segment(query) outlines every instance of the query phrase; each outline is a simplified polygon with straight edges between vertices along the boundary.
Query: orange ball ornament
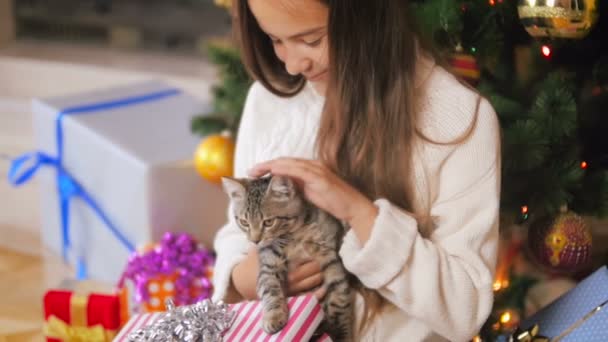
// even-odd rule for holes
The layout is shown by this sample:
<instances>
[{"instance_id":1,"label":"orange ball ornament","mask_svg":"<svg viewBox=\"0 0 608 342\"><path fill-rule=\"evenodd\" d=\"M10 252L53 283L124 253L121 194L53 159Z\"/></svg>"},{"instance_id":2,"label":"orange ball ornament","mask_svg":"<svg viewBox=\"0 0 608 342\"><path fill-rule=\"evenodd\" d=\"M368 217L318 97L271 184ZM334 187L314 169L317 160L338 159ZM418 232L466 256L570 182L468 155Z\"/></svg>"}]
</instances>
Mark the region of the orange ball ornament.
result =
<instances>
[{"instance_id":1,"label":"orange ball ornament","mask_svg":"<svg viewBox=\"0 0 608 342\"><path fill-rule=\"evenodd\" d=\"M473 55L468 54L460 52L452 54L449 58L449 61L452 71L457 75L463 78L467 82L472 85L476 85L480 78L480 69L476 59Z\"/></svg>"},{"instance_id":2,"label":"orange ball ornament","mask_svg":"<svg viewBox=\"0 0 608 342\"><path fill-rule=\"evenodd\" d=\"M222 177L231 177L233 173L233 164L235 144L230 134L225 133L208 136L200 143L195 152L194 159L195 168L200 175L205 179L211 182L219 184Z\"/></svg>"}]
</instances>

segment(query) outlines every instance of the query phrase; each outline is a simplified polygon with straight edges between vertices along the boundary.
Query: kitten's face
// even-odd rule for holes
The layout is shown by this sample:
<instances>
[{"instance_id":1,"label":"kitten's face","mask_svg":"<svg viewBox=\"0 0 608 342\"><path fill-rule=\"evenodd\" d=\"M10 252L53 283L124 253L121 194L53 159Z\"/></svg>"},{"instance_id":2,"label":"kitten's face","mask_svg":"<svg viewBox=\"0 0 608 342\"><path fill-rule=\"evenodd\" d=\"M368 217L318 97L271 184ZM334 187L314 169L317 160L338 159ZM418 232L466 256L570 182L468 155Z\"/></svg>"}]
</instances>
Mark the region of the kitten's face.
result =
<instances>
[{"instance_id":1,"label":"kitten's face","mask_svg":"<svg viewBox=\"0 0 608 342\"><path fill-rule=\"evenodd\" d=\"M266 178L252 179L222 178L224 191L230 196L235 221L238 225L247 235L250 241L258 244L261 240L275 238L287 232L297 217L303 213L303 202L296 190L292 180L287 177L275 176Z\"/></svg>"}]
</instances>

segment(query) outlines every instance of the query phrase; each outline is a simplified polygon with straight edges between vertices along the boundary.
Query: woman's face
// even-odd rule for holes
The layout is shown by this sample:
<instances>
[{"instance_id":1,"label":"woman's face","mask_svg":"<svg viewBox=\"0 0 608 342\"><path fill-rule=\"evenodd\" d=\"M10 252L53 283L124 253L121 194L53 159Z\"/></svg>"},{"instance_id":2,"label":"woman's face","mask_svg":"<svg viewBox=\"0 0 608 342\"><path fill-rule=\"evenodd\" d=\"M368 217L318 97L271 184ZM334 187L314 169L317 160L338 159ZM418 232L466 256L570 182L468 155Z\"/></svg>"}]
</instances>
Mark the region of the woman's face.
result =
<instances>
[{"instance_id":1,"label":"woman's face","mask_svg":"<svg viewBox=\"0 0 608 342\"><path fill-rule=\"evenodd\" d=\"M311 82L319 93L325 94L328 72L328 47L327 34L328 8L318 0L249 0L249 6L259 25L272 41L275 52L279 59L285 63L287 72L293 75L302 75Z\"/></svg>"}]
</instances>

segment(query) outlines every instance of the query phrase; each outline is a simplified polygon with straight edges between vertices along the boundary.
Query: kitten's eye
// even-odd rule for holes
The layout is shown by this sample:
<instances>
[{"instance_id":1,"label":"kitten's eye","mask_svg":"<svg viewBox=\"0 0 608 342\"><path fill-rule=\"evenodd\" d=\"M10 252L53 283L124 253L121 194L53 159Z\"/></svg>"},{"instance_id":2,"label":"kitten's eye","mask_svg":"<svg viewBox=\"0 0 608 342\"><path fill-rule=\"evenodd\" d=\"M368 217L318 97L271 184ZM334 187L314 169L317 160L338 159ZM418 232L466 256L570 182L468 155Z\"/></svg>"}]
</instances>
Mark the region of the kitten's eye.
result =
<instances>
[{"instance_id":1,"label":"kitten's eye","mask_svg":"<svg viewBox=\"0 0 608 342\"><path fill-rule=\"evenodd\" d=\"M274 218L270 219L267 219L263 221L263 226L265 227L269 227L274 225L276 219Z\"/></svg>"},{"instance_id":2,"label":"kitten's eye","mask_svg":"<svg viewBox=\"0 0 608 342\"><path fill-rule=\"evenodd\" d=\"M244 219L240 219L239 222L243 227L249 227L249 223L245 220Z\"/></svg>"}]
</instances>

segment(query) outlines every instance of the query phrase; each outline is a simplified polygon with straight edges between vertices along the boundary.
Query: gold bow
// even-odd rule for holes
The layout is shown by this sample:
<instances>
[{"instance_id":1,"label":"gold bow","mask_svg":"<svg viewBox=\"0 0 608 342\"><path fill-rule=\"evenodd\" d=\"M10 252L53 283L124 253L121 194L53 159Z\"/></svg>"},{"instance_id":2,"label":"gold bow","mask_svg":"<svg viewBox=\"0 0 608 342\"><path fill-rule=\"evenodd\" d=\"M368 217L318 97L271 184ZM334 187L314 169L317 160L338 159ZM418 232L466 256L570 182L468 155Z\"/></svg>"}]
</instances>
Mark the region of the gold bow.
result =
<instances>
[{"instance_id":1,"label":"gold bow","mask_svg":"<svg viewBox=\"0 0 608 342\"><path fill-rule=\"evenodd\" d=\"M65 342L103 342L107 341L106 336L106 332L103 326L99 324L90 327L80 326L72 326L52 314L48 319L44 326L44 332L47 337L63 340Z\"/></svg>"},{"instance_id":2,"label":"gold bow","mask_svg":"<svg viewBox=\"0 0 608 342\"><path fill-rule=\"evenodd\" d=\"M510 340L520 342L548 342L551 340L546 337L538 335L539 331L539 325L537 324L526 330L517 330L513 336L515 337Z\"/></svg>"}]
</instances>

